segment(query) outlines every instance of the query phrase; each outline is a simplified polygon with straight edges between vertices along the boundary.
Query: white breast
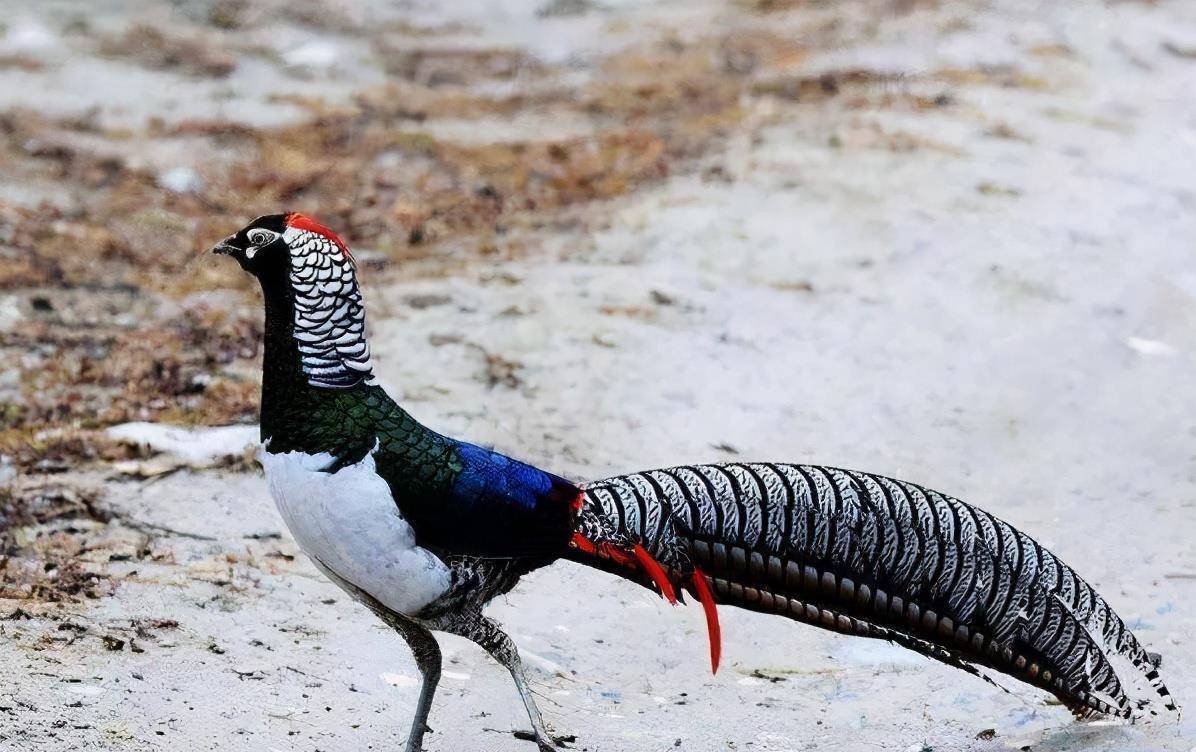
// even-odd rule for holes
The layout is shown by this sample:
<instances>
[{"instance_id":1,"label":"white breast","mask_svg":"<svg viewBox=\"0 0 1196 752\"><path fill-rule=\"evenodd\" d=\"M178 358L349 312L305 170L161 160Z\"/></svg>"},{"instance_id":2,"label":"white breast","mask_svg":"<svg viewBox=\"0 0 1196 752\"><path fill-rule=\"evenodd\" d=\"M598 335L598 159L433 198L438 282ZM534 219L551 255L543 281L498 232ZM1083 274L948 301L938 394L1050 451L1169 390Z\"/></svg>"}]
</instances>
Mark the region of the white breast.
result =
<instances>
[{"instance_id":1,"label":"white breast","mask_svg":"<svg viewBox=\"0 0 1196 752\"><path fill-rule=\"evenodd\" d=\"M436 555L416 545L411 526L403 519L385 481L377 474L372 452L359 463L330 474L320 471L334 461L332 455L295 452L270 454L267 449L261 455L272 496L293 537L311 558L397 612L412 615L444 593L450 585L450 570Z\"/></svg>"}]
</instances>

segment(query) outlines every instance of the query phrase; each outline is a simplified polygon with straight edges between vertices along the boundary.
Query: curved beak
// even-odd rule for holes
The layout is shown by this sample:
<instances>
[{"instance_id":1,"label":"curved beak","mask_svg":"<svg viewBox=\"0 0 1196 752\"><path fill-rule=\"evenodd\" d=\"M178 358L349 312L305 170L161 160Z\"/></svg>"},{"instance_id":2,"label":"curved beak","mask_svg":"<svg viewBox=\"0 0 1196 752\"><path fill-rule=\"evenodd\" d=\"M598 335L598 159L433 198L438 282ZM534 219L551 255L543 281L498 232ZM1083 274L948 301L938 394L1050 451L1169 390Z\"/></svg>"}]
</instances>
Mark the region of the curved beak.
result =
<instances>
[{"instance_id":1,"label":"curved beak","mask_svg":"<svg viewBox=\"0 0 1196 752\"><path fill-rule=\"evenodd\" d=\"M224 255L232 255L241 249L232 244L232 242L235 236L229 236L223 240L211 249L212 253Z\"/></svg>"}]
</instances>

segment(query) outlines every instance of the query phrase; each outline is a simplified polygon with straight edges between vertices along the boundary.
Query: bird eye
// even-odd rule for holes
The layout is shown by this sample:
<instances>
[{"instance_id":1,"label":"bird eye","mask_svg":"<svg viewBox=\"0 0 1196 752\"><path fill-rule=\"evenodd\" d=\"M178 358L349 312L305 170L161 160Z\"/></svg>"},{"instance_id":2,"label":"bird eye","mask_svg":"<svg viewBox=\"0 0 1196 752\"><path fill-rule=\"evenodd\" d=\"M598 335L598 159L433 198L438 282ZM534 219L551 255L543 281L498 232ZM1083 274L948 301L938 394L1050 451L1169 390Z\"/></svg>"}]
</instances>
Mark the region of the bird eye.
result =
<instances>
[{"instance_id":1,"label":"bird eye","mask_svg":"<svg viewBox=\"0 0 1196 752\"><path fill-rule=\"evenodd\" d=\"M260 229L252 229L247 235L248 240L255 246L263 246L270 243L277 237L277 233L268 230Z\"/></svg>"}]
</instances>

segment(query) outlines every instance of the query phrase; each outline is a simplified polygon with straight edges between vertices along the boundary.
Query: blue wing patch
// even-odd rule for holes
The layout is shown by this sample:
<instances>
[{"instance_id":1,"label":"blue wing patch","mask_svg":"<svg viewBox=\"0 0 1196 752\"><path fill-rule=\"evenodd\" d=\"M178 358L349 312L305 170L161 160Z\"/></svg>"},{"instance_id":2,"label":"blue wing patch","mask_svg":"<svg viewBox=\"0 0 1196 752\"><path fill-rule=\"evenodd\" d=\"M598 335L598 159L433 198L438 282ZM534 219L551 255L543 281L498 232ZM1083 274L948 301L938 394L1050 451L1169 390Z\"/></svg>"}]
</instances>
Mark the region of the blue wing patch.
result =
<instances>
[{"instance_id":1,"label":"blue wing patch","mask_svg":"<svg viewBox=\"0 0 1196 752\"><path fill-rule=\"evenodd\" d=\"M487 449L458 441L455 448L462 469L453 481L449 499L438 506L434 519L421 526L417 531L450 542L454 551L484 556L559 555L565 551L572 534L576 508L574 503L581 492L574 484L560 477Z\"/></svg>"},{"instance_id":2,"label":"blue wing patch","mask_svg":"<svg viewBox=\"0 0 1196 752\"><path fill-rule=\"evenodd\" d=\"M457 449L463 468L454 483L454 494L460 500L479 499L502 500L531 510L542 504L553 489L556 476L493 451L471 444L459 443Z\"/></svg>"}]
</instances>

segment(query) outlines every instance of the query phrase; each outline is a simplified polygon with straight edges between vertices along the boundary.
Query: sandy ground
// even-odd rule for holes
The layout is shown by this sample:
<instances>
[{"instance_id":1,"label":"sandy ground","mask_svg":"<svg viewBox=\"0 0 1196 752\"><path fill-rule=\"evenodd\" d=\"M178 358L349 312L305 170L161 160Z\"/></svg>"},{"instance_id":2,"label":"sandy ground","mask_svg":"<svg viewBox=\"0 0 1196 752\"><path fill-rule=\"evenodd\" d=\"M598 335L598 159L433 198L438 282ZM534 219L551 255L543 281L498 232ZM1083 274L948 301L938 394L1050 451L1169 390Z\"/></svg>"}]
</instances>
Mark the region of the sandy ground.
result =
<instances>
[{"instance_id":1,"label":"sandy ground","mask_svg":"<svg viewBox=\"0 0 1196 752\"><path fill-rule=\"evenodd\" d=\"M909 478L975 502L1034 534L1094 582L1164 662L1165 674L1181 705L1196 696L1196 605L1196 417L1196 273L1192 238L1196 237L1196 5L1175 3L961 3L897 13L861 3L847 12L879 15L870 40L802 60L807 71L855 68L893 73L893 95L950 96L951 106L935 110L826 108L799 111L784 97L753 99L741 134L660 184L589 208L595 222L530 230L523 259L366 283L378 369L417 418L581 479L680 462L737 458L822 462ZM72 471L70 482L99 489L118 516L93 547L118 585L111 595L64 605L52 617L20 602L0 627L0 750L351 750L400 748L418 689L417 673L404 644L317 574L283 530L258 472L223 469L161 472L160 465ZM549 723L592 752L755 750L1196 750L1196 721L1079 724L1035 690L1009 683L1010 694L897 649L726 609L723 670L709 676L702 616L696 607L672 609L646 591L568 563L534 573L491 611L519 642ZM511 732L526 724L505 672L464 641L445 637L446 668L427 745L432 752L528 750ZM609 7L544 20L524 4L494 2L467 17L471 30L550 58L626 35L629 22L683 33L701 24L734 23L743 9L693 4L679 18L649 6ZM921 70L972 70L948 87L918 79Z\"/></svg>"}]
</instances>

